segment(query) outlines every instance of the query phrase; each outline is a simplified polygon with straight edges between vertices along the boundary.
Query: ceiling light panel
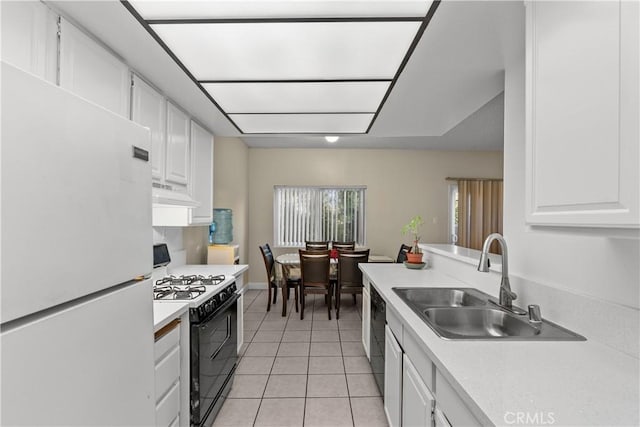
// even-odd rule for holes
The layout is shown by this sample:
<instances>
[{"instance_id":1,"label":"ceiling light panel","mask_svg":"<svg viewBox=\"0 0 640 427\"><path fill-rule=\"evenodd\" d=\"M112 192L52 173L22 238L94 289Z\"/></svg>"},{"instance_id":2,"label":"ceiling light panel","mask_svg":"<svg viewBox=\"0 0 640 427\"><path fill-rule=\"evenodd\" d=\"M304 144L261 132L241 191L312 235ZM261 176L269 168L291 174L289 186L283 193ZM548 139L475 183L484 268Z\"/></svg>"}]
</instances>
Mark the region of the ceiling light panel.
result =
<instances>
[{"instance_id":1,"label":"ceiling light panel","mask_svg":"<svg viewBox=\"0 0 640 427\"><path fill-rule=\"evenodd\" d=\"M230 118L240 127L243 133L359 133L364 133L373 117L373 114L229 114Z\"/></svg>"},{"instance_id":2,"label":"ceiling light panel","mask_svg":"<svg viewBox=\"0 0 640 427\"><path fill-rule=\"evenodd\" d=\"M307 79L319 80L332 79L393 79L420 26L420 21L358 22L320 22L196 23L151 24L151 27L197 80L274 80Z\"/></svg>"},{"instance_id":3,"label":"ceiling light panel","mask_svg":"<svg viewBox=\"0 0 640 427\"><path fill-rule=\"evenodd\" d=\"M432 1L362 1L271 1L267 0L251 1L160 1L136 0L130 2L144 19L189 19L232 18L269 18L334 17L375 17L398 16L425 17Z\"/></svg>"},{"instance_id":4,"label":"ceiling light panel","mask_svg":"<svg viewBox=\"0 0 640 427\"><path fill-rule=\"evenodd\" d=\"M275 83L203 83L202 85L223 109L229 114L240 113L254 113L261 112L266 113L317 112L375 112L389 86L389 81L379 82L283 82Z\"/></svg>"}]
</instances>

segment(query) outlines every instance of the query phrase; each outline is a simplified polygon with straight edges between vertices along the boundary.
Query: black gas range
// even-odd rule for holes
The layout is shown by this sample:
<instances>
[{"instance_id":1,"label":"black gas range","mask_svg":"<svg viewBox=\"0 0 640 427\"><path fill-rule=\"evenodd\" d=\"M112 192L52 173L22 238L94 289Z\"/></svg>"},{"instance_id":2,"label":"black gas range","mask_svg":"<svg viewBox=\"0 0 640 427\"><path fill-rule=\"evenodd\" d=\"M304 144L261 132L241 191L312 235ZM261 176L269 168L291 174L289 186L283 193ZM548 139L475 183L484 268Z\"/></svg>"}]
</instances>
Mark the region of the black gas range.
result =
<instances>
[{"instance_id":1,"label":"black gas range","mask_svg":"<svg viewBox=\"0 0 640 427\"><path fill-rule=\"evenodd\" d=\"M158 303L188 302L189 306L190 330L190 422L191 426L206 427L211 426L231 388L238 358L237 353L237 301L239 297L234 276L226 277L222 275L184 275L180 276L164 276L154 281L154 300Z\"/></svg>"}]
</instances>

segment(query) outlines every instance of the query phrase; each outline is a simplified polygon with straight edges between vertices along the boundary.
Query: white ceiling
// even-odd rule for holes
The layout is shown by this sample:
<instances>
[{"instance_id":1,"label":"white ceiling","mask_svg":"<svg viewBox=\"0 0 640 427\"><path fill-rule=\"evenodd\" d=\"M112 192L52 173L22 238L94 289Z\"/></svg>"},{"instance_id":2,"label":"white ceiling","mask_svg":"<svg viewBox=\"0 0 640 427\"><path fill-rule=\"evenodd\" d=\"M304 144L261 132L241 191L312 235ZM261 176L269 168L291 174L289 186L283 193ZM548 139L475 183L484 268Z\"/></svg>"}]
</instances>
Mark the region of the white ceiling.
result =
<instances>
[{"instance_id":1,"label":"white ceiling","mask_svg":"<svg viewBox=\"0 0 640 427\"><path fill-rule=\"evenodd\" d=\"M512 18L518 16L523 6L522 1L456 1L444 0L440 5L370 131L368 135L344 136L335 144L329 144L320 136L264 135L242 136L124 7L119 1L58 1L50 3L78 24L86 28L107 44L132 67L216 134L223 136L240 136L250 147L331 147L360 148L411 148L467 150L501 150L503 137L503 97L499 96L504 88L504 59L511 50L523 48L518 27L512 28Z\"/></svg>"}]
</instances>

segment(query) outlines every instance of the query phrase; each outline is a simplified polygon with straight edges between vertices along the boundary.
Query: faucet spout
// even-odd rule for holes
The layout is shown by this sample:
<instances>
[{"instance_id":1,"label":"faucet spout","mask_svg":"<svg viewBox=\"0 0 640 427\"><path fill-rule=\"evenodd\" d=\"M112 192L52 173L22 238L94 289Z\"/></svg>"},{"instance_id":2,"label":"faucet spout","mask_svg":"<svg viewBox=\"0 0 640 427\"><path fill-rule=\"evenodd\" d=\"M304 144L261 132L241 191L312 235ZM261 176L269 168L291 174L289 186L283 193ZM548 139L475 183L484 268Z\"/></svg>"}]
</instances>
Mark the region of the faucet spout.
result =
<instances>
[{"instance_id":1,"label":"faucet spout","mask_svg":"<svg viewBox=\"0 0 640 427\"><path fill-rule=\"evenodd\" d=\"M483 246L478 266L478 271L483 272L489 272L489 247L494 240L498 241L501 249L502 265L502 276L499 294L499 305L507 310L515 312L519 312L521 310L514 309L512 302L518 297L515 293L511 291L508 273L508 251L506 242L503 236L498 233L492 233L485 240Z\"/></svg>"}]
</instances>

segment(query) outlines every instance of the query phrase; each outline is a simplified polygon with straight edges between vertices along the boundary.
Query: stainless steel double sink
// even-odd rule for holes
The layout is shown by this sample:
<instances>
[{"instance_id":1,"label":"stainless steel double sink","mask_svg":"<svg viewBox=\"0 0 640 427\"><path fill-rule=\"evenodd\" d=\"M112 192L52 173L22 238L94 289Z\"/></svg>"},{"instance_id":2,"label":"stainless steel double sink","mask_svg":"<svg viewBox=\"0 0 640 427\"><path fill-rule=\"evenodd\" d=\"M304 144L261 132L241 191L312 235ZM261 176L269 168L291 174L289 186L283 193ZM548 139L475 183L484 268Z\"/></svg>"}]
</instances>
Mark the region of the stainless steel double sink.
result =
<instances>
[{"instance_id":1,"label":"stainless steel double sink","mask_svg":"<svg viewBox=\"0 0 640 427\"><path fill-rule=\"evenodd\" d=\"M393 287L393 291L424 320L427 325L439 336L445 339L458 340L493 340L550 341L575 341L586 340L582 336L544 319L540 322L531 322L527 316L515 314L501 308L490 295L473 288L411 288Z\"/></svg>"}]
</instances>

